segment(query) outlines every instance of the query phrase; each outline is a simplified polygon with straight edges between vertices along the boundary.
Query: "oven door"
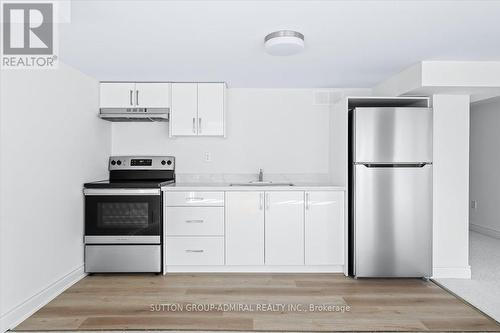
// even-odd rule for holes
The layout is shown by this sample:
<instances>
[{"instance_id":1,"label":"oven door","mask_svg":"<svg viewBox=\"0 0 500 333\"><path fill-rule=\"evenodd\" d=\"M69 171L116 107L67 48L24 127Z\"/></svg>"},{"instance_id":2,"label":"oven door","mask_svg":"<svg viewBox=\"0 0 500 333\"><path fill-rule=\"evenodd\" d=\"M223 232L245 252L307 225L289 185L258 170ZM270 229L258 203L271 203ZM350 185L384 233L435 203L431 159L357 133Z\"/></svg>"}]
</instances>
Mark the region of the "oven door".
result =
<instances>
[{"instance_id":1,"label":"oven door","mask_svg":"<svg viewBox=\"0 0 500 333\"><path fill-rule=\"evenodd\" d=\"M159 189L85 189L85 244L160 244L161 226L161 198Z\"/></svg>"}]
</instances>

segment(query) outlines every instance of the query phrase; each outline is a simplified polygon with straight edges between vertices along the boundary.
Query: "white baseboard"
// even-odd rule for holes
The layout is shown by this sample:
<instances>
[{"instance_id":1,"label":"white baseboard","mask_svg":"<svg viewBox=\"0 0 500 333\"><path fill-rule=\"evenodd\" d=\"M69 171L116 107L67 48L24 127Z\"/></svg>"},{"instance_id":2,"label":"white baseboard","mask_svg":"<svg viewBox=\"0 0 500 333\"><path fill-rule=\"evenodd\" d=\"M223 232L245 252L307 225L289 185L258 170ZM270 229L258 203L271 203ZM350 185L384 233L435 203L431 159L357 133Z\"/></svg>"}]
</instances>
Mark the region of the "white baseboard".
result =
<instances>
[{"instance_id":1,"label":"white baseboard","mask_svg":"<svg viewBox=\"0 0 500 333\"><path fill-rule=\"evenodd\" d=\"M471 277L471 268L470 266L466 266L464 267L433 267L433 274L432 278L434 279L445 278L449 278L470 279Z\"/></svg>"},{"instance_id":2,"label":"white baseboard","mask_svg":"<svg viewBox=\"0 0 500 333\"><path fill-rule=\"evenodd\" d=\"M166 269L167 273L180 272L186 273L195 272L218 273L222 272L233 273L344 273L344 265L333 265L301 266L264 266L260 265L254 266L203 266L178 265L167 265Z\"/></svg>"},{"instance_id":3,"label":"white baseboard","mask_svg":"<svg viewBox=\"0 0 500 333\"><path fill-rule=\"evenodd\" d=\"M500 239L500 231L489 227L481 226L476 224L470 223L469 225L469 229L476 232L480 233L484 235Z\"/></svg>"},{"instance_id":4,"label":"white baseboard","mask_svg":"<svg viewBox=\"0 0 500 333\"><path fill-rule=\"evenodd\" d=\"M12 309L0 317L0 332L6 332L6 331L14 328L60 294L65 290L86 276L84 272L84 266L82 265L58 280Z\"/></svg>"}]
</instances>

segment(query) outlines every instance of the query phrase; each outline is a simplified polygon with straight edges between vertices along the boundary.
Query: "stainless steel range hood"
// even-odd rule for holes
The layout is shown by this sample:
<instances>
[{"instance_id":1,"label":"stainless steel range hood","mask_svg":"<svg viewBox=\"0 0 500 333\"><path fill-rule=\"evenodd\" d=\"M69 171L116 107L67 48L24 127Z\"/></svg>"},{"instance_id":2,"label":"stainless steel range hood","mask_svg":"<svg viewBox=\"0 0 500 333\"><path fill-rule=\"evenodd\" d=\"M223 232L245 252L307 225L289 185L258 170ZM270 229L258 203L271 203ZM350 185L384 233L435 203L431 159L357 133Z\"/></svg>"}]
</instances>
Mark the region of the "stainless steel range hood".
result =
<instances>
[{"instance_id":1,"label":"stainless steel range hood","mask_svg":"<svg viewBox=\"0 0 500 333\"><path fill-rule=\"evenodd\" d=\"M101 108L100 110L99 117L104 120L116 122L164 122L169 120L169 108Z\"/></svg>"}]
</instances>

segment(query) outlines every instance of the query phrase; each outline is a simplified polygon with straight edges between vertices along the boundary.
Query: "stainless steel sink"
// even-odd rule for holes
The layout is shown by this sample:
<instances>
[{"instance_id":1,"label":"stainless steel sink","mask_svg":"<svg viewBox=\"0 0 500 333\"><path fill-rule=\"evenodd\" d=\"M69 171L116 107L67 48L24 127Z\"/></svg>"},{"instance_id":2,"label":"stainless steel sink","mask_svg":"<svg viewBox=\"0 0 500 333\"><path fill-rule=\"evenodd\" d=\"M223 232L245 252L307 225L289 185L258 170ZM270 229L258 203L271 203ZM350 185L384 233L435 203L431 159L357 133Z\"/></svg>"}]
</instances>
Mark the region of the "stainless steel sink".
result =
<instances>
[{"instance_id":1,"label":"stainless steel sink","mask_svg":"<svg viewBox=\"0 0 500 333\"><path fill-rule=\"evenodd\" d=\"M292 183L282 182L262 181L249 181L251 182L241 183L231 183L230 186L294 186L294 184Z\"/></svg>"}]
</instances>

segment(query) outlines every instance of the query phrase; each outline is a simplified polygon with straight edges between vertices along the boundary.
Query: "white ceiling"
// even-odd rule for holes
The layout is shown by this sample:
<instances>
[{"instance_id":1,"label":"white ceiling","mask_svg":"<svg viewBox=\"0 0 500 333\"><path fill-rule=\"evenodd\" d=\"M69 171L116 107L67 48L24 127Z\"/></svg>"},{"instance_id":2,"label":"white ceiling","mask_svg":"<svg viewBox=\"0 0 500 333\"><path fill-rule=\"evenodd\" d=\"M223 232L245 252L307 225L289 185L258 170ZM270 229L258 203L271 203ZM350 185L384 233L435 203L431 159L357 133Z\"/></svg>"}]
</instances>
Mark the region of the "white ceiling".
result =
<instances>
[{"instance_id":1,"label":"white ceiling","mask_svg":"<svg viewBox=\"0 0 500 333\"><path fill-rule=\"evenodd\" d=\"M275 87L290 88L313 87L369 87L421 60L500 60L500 1L376 1L191 1L73 0L71 4L71 22L60 25L60 56L63 61L101 80L227 81L230 87ZM304 33L306 47L303 53L287 57L276 57L266 54L263 47L263 39L266 34L279 29L292 29Z\"/></svg>"}]
</instances>

